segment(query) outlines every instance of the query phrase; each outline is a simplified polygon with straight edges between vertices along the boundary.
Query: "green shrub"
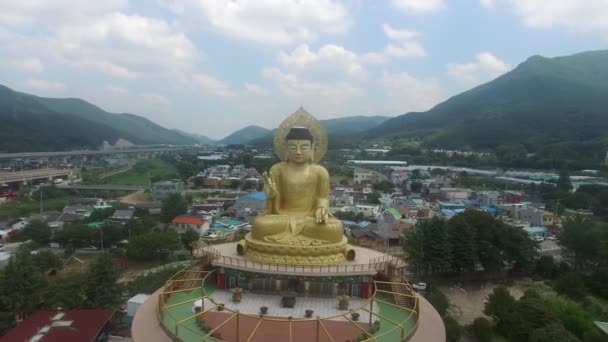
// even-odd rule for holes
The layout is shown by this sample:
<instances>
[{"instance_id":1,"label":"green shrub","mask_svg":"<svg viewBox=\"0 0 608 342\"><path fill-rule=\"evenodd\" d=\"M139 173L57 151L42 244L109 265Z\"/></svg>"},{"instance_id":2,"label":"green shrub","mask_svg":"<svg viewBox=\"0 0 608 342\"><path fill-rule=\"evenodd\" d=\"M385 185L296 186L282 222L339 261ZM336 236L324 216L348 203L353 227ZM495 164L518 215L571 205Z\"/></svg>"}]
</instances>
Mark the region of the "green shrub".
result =
<instances>
[{"instance_id":1,"label":"green shrub","mask_svg":"<svg viewBox=\"0 0 608 342\"><path fill-rule=\"evenodd\" d=\"M461 327L455 319L449 316L445 317L444 316L444 321L447 339L448 342L459 342L462 334L462 329Z\"/></svg>"},{"instance_id":2,"label":"green shrub","mask_svg":"<svg viewBox=\"0 0 608 342\"><path fill-rule=\"evenodd\" d=\"M476 318L471 326L471 329L473 334L479 342L488 342L492 340L493 334L493 327L491 322L488 319L481 317Z\"/></svg>"}]
</instances>

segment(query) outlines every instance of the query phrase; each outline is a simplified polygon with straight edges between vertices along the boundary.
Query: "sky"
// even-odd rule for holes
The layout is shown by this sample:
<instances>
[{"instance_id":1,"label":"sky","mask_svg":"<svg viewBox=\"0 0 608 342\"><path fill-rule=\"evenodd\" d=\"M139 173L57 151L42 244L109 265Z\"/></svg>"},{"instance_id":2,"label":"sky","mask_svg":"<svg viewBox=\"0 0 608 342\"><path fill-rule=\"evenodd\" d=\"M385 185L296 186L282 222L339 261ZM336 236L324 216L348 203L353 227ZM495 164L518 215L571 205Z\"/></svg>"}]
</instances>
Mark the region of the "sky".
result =
<instances>
[{"instance_id":1,"label":"sky","mask_svg":"<svg viewBox=\"0 0 608 342\"><path fill-rule=\"evenodd\" d=\"M413 111L424 111L454 95L502 75L535 54L551 57L608 48L608 0L234 0L113 0L95 1L65 0L0 0L0 83L17 90L48 97L80 97L110 112L138 114L166 127L219 138L250 124L273 128L301 106L320 119L359 115L379 115L394 116Z\"/></svg>"}]
</instances>

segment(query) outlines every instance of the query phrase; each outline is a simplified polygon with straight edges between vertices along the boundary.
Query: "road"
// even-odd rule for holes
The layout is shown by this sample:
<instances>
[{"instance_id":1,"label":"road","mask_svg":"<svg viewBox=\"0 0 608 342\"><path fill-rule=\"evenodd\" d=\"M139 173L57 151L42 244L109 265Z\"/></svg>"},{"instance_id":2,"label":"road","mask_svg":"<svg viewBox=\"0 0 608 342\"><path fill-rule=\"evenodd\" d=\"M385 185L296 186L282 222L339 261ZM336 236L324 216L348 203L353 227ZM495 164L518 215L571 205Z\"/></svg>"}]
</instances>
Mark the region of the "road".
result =
<instances>
[{"instance_id":1,"label":"road","mask_svg":"<svg viewBox=\"0 0 608 342\"><path fill-rule=\"evenodd\" d=\"M0 183L19 182L26 180L27 181L37 179L46 179L54 177L58 177L63 176L67 178L69 176L77 173L77 171L70 169L52 169L49 168L45 169L39 169L22 171L12 172L0 172Z\"/></svg>"},{"instance_id":2,"label":"road","mask_svg":"<svg viewBox=\"0 0 608 342\"><path fill-rule=\"evenodd\" d=\"M560 261L561 257L561 246L558 245L556 240L545 240L539 243L539 251L540 255L545 255L552 256Z\"/></svg>"}]
</instances>

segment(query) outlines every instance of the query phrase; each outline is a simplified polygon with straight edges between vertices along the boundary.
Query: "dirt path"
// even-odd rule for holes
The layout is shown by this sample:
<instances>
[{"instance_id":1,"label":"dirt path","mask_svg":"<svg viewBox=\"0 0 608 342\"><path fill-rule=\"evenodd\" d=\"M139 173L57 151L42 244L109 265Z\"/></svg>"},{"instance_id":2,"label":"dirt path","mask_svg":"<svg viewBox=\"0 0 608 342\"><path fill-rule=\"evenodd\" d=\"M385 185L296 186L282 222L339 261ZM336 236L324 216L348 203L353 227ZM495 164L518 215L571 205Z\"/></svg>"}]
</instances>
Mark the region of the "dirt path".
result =
<instances>
[{"instance_id":1,"label":"dirt path","mask_svg":"<svg viewBox=\"0 0 608 342\"><path fill-rule=\"evenodd\" d=\"M130 194L121 198L120 202L125 204L134 205L139 203L146 202L150 201L148 194L144 193L143 189L138 191Z\"/></svg>"},{"instance_id":2,"label":"dirt path","mask_svg":"<svg viewBox=\"0 0 608 342\"><path fill-rule=\"evenodd\" d=\"M454 318L462 325L464 325L472 323L476 317L484 316L483 312L487 296L499 285L488 283L481 286L464 288L457 286L439 286L440 290L447 296L453 306L450 310ZM523 295L525 289L521 284L517 284L509 287L510 293L517 299Z\"/></svg>"}]
</instances>

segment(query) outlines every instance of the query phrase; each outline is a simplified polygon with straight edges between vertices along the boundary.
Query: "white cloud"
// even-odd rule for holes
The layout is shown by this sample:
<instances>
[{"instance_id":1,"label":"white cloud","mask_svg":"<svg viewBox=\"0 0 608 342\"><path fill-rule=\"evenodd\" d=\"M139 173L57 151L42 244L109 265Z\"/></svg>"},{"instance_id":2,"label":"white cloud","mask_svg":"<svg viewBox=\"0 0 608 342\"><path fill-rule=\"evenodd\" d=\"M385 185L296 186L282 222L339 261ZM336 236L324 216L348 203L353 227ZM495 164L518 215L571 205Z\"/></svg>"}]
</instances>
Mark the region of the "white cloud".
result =
<instances>
[{"instance_id":1,"label":"white cloud","mask_svg":"<svg viewBox=\"0 0 608 342\"><path fill-rule=\"evenodd\" d=\"M36 73L41 72L45 69L44 68L41 62L38 58L28 58L20 60L16 60L10 63L11 66L20 70L27 72L34 72Z\"/></svg>"},{"instance_id":2,"label":"white cloud","mask_svg":"<svg viewBox=\"0 0 608 342\"><path fill-rule=\"evenodd\" d=\"M29 79L22 82L22 86L27 90L37 93L42 93L42 95L47 94L53 94L62 93L66 91L66 87L63 83L59 82L40 79Z\"/></svg>"},{"instance_id":3,"label":"white cloud","mask_svg":"<svg viewBox=\"0 0 608 342\"><path fill-rule=\"evenodd\" d=\"M585 32L592 31L599 31L604 33L608 31L608 1L604 0L553 0L549 1L545 0L481 0L481 4L487 8L497 8L500 4L508 7L518 15L526 26L536 28L549 28L560 27L575 31Z\"/></svg>"},{"instance_id":4,"label":"white cloud","mask_svg":"<svg viewBox=\"0 0 608 342\"><path fill-rule=\"evenodd\" d=\"M311 51L308 45L302 44L289 53L281 51L278 58L280 64L288 70L311 78L331 80L337 78L344 78L356 80L365 80L367 77L367 73L361 64L358 57L355 53L340 46L332 44L323 45L318 51Z\"/></svg>"},{"instance_id":5,"label":"white cloud","mask_svg":"<svg viewBox=\"0 0 608 342\"><path fill-rule=\"evenodd\" d=\"M233 96L234 93L227 84L207 74L203 73L199 73L192 76L191 80L193 84L197 87L201 89L206 93L219 96Z\"/></svg>"},{"instance_id":6,"label":"white cloud","mask_svg":"<svg viewBox=\"0 0 608 342\"><path fill-rule=\"evenodd\" d=\"M247 93L249 93L257 95L266 95L268 92L265 88L257 84L249 83L245 83L245 89Z\"/></svg>"},{"instance_id":7,"label":"white cloud","mask_svg":"<svg viewBox=\"0 0 608 342\"><path fill-rule=\"evenodd\" d=\"M391 25L387 24L383 24L382 27L385 34L389 39L401 41L406 40L416 39L421 37L422 35L420 32L403 29L394 29Z\"/></svg>"},{"instance_id":8,"label":"white cloud","mask_svg":"<svg viewBox=\"0 0 608 342\"><path fill-rule=\"evenodd\" d=\"M426 56L426 51L420 43L416 41L409 42L405 42L396 44L388 44L382 52L370 52L361 55L360 59L362 63L371 64L385 64L395 59L421 58Z\"/></svg>"},{"instance_id":9,"label":"white cloud","mask_svg":"<svg viewBox=\"0 0 608 342\"><path fill-rule=\"evenodd\" d=\"M119 10L128 8L128 0L81 1L63 0L47 0L25 1L0 0L0 24L15 27L30 25L35 25L40 29L42 24L53 23L54 25L78 20L102 13Z\"/></svg>"},{"instance_id":10,"label":"white cloud","mask_svg":"<svg viewBox=\"0 0 608 342\"><path fill-rule=\"evenodd\" d=\"M412 111L423 111L429 109L446 98L446 94L444 89L436 79L419 79L412 76L405 72L395 74L385 74L377 81L384 91L386 97L382 103L385 109L391 113L396 114L400 114Z\"/></svg>"},{"instance_id":11,"label":"white cloud","mask_svg":"<svg viewBox=\"0 0 608 342\"><path fill-rule=\"evenodd\" d=\"M164 20L120 13L113 13L98 18L85 25L63 27L58 34L58 40L60 51L60 58L68 64L74 66L92 69L111 76L126 78L132 78L148 73L173 72L187 66L198 53L197 49L185 34L173 28Z\"/></svg>"},{"instance_id":12,"label":"white cloud","mask_svg":"<svg viewBox=\"0 0 608 342\"><path fill-rule=\"evenodd\" d=\"M0 0L0 40L9 42L0 47L0 54L17 57L26 54L43 61L46 65L92 70L111 77L132 78L151 76L171 76L191 67L195 60L202 55L186 35L175 25L166 20L119 12L127 8L127 0L113 0L98 2L59 0L38 0L34 2L22 1L18 2ZM2 25L7 28L3 32Z\"/></svg>"},{"instance_id":13,"label":"white cloud","mask_svg":"<svg viewBox=\"0 0 608 342\"><path fill-rule=\"evenodd\" d=\"M398 29L394 28L389 24L383 24L382 28L386 36L391 41L381 52L370 52L362 54L360 57L361 62L367 64L386 64L395 59L421 58L426 56L426 51L418 39L422 37L422 33L405 29Z\"/></svg>"},{"instance_id":14,"label":"white cloud","mask_svg":"<svg viewBox=\"0 0 608 342\"><path fill-rule=\"evenodd\" d=\"M140 94L140 96L144 101L149 102L154 105L160 105L165 106L169 105L169 100L164 96L156 93L152 93L148 92L144 93Z\"/></svg>"},{"instance_id":15,"label":"white cloud","mask_svg":"<svg viewBox=\"0 0 608 342\"><path fill-rule=\"evenodd\" d=\"M394 7L408 13L413 13L415 14L431 12L435 12L443 8L445 5L443 0L392 0L391 2Z\"/></svg>"},{"instance_id":16,"label":"white cloud","mask_svg":"<svg viewBox=\"0 0 608 342\"><path fill-rule=\"evenodd\" d=\"M315 80L305 77L305 75L290 73L282 71L277 68L268 68L263 71L263 75L273 83L283 95L295 105L303 105L307 108L322 108L322 112L316 114L326 117L328 113L343 115L348 115L361 108L356 108L355 99L364 95L363 89L359 86L343 79L325 80Z\"/></svg>"},{"instance_id":17,"label":"white cloud","mask_svg":"<svg viewBox=\"0 0 608 342\"><path fill-rule=\"evenodd\" d=\"M106 88L106 90L112 93L117 94L127 94L128 92L129 91L125 88L120 86L112 85L107 85Z\"/></svg>"},{"instance_id":18,"label":"white cloud","mask_svg":"<svg viewBox=\"0 0 608 342\"><path fill-rule=\"evenodd\" d=\"M293 44L303 42L310 42L325 34L337 34L346 32L352 24L352 19L346 7L340 1L328 0L278 0L270 1L248 0L186 0L178 1L170 1L171 7L180 9L186 20L194 26L200 26L201 22L205 23L214 30L236 38L266 44Z\"/></svg>"},{"instance_id":19,"label":"white cloud","mask_svg":"<svg viewBox=\"0 0 608 342\"><path fill-rule=\"evenodd\" d=\"M447 69L448 75L465 84L477 84L485 82L495 78L505 73L511 69L511 66L496 56L489 52L482 52L476 56L476 61L471 63L459 64L451 63L447 65Z\"/></svg>"},{"instance_id":20,"label":"white cloud","mask_svg":"<svg viewBox=\"0 0 608 342\"><path fill-rule=\"evenodd\" d=\"M480 0L480 3L482 7L489 9L494 9L496 5L496 0Z\"/></svg>"}]
</instances>

